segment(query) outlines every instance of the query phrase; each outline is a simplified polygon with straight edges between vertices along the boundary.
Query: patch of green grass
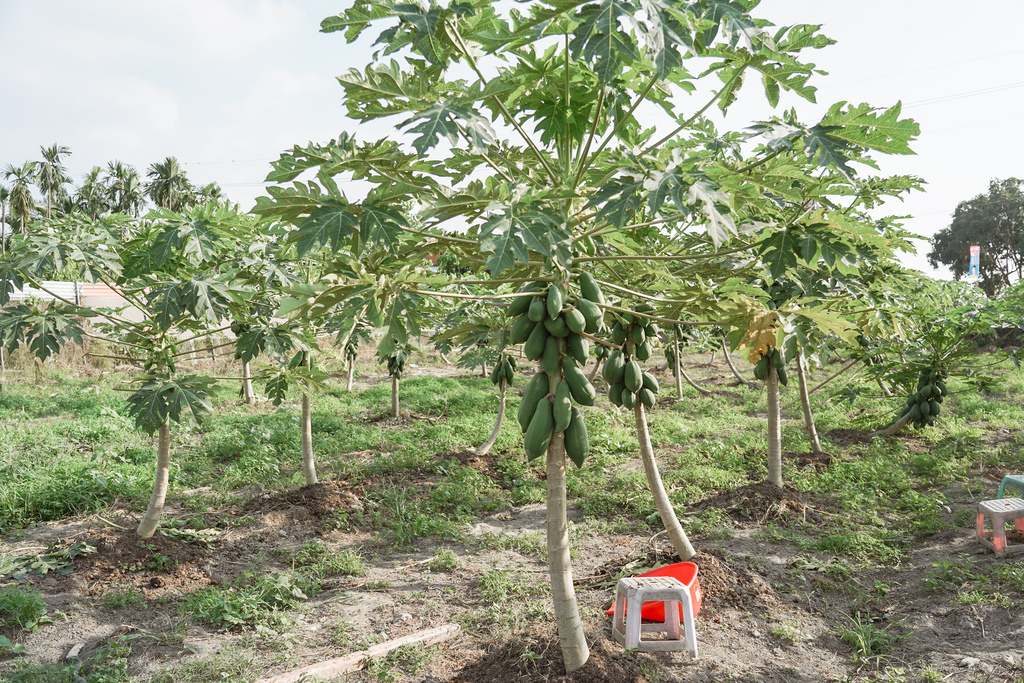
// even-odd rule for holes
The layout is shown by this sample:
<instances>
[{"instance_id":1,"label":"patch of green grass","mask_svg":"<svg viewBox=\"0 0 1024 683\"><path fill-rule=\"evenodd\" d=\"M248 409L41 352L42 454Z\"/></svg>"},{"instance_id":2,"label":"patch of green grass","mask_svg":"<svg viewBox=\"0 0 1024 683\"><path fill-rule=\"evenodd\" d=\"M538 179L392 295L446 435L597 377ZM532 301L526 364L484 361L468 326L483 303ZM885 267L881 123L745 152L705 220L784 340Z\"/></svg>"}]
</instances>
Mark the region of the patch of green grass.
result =
<instances>
[{"instance_id":1,"label":"patch of green grass","mask_svg":"<svg viewBox=\"0 0 1024 683\"><path fill-rule=\"evenodd\" d=\"M243 579L230 585L209 586L187 596L180 606L180 613L214 627L227 629L258 625L271 627L280 626L283 622L283 611L290 608L316 594L320 590L318 585L300 573L290 574L273 574L258 576L247 573Z\"/></svg>"},{"instance_id":2,"label":"patch of green grass","mask_svg":"<svg viewBox=\"0 0 1024 683\"><path fill-rule=\"evenodd\" d=\"M131 654L130 636L122 636L108 642L105 646L82 662L80 668L77 663L64 663L37 665L23 663L8 674L7 683L127 683L131 680L128 675L129 658Z\"/></svg>"},{"instance_id":3,"label":"patch of green grass","mask_svg":"<svg viewBox=\"0 0 1024 683\"><path fill-rule=\"evenodd\" d=\"M366 666L366 675L379 682L388 683L398 680L399 676L408 677L414 677L424 669L434 655L435 650L419 645L404 645L391 651L386 656L371 659Z\"/></svg>"},{"instance_id":4,"label":"patch of green grass","mask_svg":"<svg viewBox=\"0 0 1024 683\"><path fill-rule=\"evenodd\" d=\"M457 555L449 548L441 548L435 552L433 557L428 564L429 569L434 572L452 572L459 568L461 563Z\"/></svg>"},{"instance_id":5,"label":"patch of green grass","mask_svg":"<svg viewBox=\"0 0 1024 683\"><path fill-rule=\"evenodd\" d=\"M530 581L523 577L515 575L511 571L497 570L492 570L484 573L481 578L477 589L482 599L498 604L504 605L509 599L519 599L543 595L546 591L544 585L538 581Z\"/></svg>"},{"instance_id":6,"label":"patch of green grass","mask_svg":"<svg viewBox=\"0 0 1024 683\"><path fill-rule=\"evenodd\" d=\"M849 619L847 625L840 627L838 635L841 640L852 648L852 657L857 661L874 661L877 665L892 651L899 642L909 636L892 634L883 628L879 628L870 618L864 617L859 612Z\"/></svg>"},{"instance_id":7,"label":"patch of green grass","mask_svg":"<svg viewBox=\"0 0 1024 683\"><path fill-rule=\"evenodd\" d=\"M122 609L126 608L141 609L146 609L148 606L144 599L144 595L132 586L110 588L102 592L100 596L100 601L103 606L109 609Z\"/></svg>"},{"instance_id":8,"label":"patch of green grass","mask_svg":"<svg viewBox=\"0 0 1024 683\"><path fill-rule=\"evenodd\" d=\"M37 590L23 589L16 585L11 585L0 589L0 629L9 630L24 630L33 632L38 631L40 625L52 621L47 615L46 605Z\"/></svg>"},{"instance_id":9,"label":"patch of green grass","mask_svg":"<svg viewBox=\"0 0 1024 683\"><path fill-rule=\"evenodd\" d=\"M366 566L361 556L353 548L345 548L338 551L331 550L323 541L315 540L307 543L292 555L291 560L294 568L300 570L314 581L319 581L325 578L338 575L353 576L360 576L366 573Z\"/></svg>"}]
</instances>

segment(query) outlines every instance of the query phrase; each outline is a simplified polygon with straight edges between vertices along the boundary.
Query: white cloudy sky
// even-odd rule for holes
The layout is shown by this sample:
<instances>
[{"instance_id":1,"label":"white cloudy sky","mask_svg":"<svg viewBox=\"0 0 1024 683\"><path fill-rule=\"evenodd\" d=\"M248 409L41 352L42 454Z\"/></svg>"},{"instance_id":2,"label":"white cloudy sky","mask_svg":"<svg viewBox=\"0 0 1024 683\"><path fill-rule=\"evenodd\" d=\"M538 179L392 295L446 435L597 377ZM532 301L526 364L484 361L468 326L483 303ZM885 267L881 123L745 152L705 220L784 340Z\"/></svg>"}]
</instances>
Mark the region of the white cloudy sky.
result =
<instances>
[{"instance_id":1,"label":"white cloudy sky","mask_svg":"<svg viewBox=\"0 0 1024 683\"><path fill-rule=\"evenodd\" d=\"M170 155L178 158L195 184L217 181L233 199L248 207L261 193L269 162L293 144L327 140L355 126L346 120L335 75L366 62L366 48L350 48L339 34L319 34L319 20L347 6L345 0L165 0L157 3L132 0L0 0L0 165L39 158L39 146L59 143L73 150L66 163L77 183L90 167L118 159L141 170ZM916 174L928 181L927 189L890 210L913 215L908 227L927 237L947 224L956 203L985 191L991 179L1023 175L1024 51L1017 37L1024 24L1024 1L988 0L968 17L963 3L950 0L765 0L755 13L779 24L819 23L838 44L807 57L830 74L818 80L820 108L786 99L784 106L797 105L803 119L811 121L824 106L840 99L886 107L900 100L922 129L915 156L885 160L883 172ZM731 120L760 118L772 113L746 99ZM923 256L908 259L906 264L928 270Z\"/></svg>"}]
</instances>

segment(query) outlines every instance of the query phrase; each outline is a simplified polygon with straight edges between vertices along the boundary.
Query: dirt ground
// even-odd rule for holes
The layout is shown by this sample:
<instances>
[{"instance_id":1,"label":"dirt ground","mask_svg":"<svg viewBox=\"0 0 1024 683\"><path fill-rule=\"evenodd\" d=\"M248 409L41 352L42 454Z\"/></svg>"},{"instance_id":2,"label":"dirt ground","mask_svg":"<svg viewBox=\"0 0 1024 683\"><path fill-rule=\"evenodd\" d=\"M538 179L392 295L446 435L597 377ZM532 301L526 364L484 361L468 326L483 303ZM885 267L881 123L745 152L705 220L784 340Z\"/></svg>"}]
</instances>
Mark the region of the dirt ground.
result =
<instances>
[{"instance_id":1,"label":"dirt ground","mask_svg":"<svg viewBox=\"0 0 1024 683\"><path fill-rule=\"evenodd\" d=\"M704 604L697 621L700 657L692 661L686 653L624 653L610 639L610 620L603 612L611 603L617 574L677 560L662 537L627 535L584 535L574 559L578 597L593 655L585 668L564 677L553 624L505 640L484 629L465 628L458 637L440 646L423 671L401 680L483 683L491 681L829 681L873 670L871 662L851 663L850 648L836 636L835 614L858 612L895 634L904 635L888 663L915 667L930 666L948 681L1012 681L1024 672L1024 622L1016 612L992 605L960 605L922 587L935 562L967 554L980 564L1006 562L986 553L968 531L943 533L914 549L900 567L831 573L829 561L756 540L757 532L767 520L840 514L824 500L758 483L703 500L697 507L719 506L733 519L732 539L696 542ZM34 661L60 660L76 643L85 643L84 655L117 634L133 634L149 639L132 663L132 673L144 679L175 661L228 651L246 641L246 634L185 626L184 639L169 645L162 636L182 622L168 599L206 585L230 582L255 569L288 569L281 548L296 548L317 537L333 548L362 546L366 535L323 527L332 513L359 505L357 493L338 481L283 493L256 493L243 505L215 511L214 518L250 517L242 526L227 526L209 545L158 536L143 544L134 536L129 519L111 515L37 526L16 541L0 545L2 552L12 555L51 544L87 541L97 552L76 557L74 573L33 581L52 611L68 615L23 640ZM484 550L470 544L454 547L461 564L454 572L431 572L426 563L435 549L425 545L418 552L369 558L366 576L328 579L327 588L298 611L287 649L265 652L267 674L330 658L344 651L329 635L330 625L343 620L353 634L375 634L381 640L464 619L482 609L476 588L484 572L507 568L546 581L542 563L509 550ZM544 533L544 511L541 505L500 512L479 522L469 535ZM103 607L103 594L131 586L143 596L146 608ZM171 508L168 520L186 511Z\"/></svg>"},{"instance_id":2,"label":"dirt ground","mask_svg":"<svg viewBox=\"0 0 1024 683\"><path fill-rule=\"evenodd\" d=\"M961 604L954 590L930 591L926 582L939 563L969 558L980 568L1021 560L995 558L962 526L917 543L898 566L854 568L823 554L798 551L792 544L767 542L762 536L766 523L810 523L845 514L828 500L762 483L706 497L693 510L720 509L732 520L729 539L694 538L704 605L697 619L699 659L684 653L625 652L611 640L607 608L613 603L615 578L678 560L663 534L583 533L574 540L573 572L592 657L582 669L565 677L546 588L546 567L535 553L514 551L515 542L480 544L480 539L543 540L546 513L541 505L504 510L474 523L461 544L420 541L415 550L382 554L369 534L332 523L339 513L361 509L361 490L338 480L290 491L249 491L239 504L206 512L208 527L218 529L214 539L156 536L142 543L134 536L135 519L123 511L35 526L0 540L0 553L12 556L85 541L97 551L75 557L73 573L29 581L45 598L54 622L21 639L34 662L57 662L79 643L83 659L117 635L134 636L130 673L142 682L172 666L245 654L261 675L271 675L332 658L384 640L451 623L463 626L460 635L434 648L424 667L411 676L395 669L388 678L361 673L349 680L481 683L512 681L622 682L637 683L753 681L1014 681L1024 680L1024 621L1020 612L989 603ZM204 586L229 584L247 574L289 570L288 552L318 538L333 549L359 549L368 567L365 576L327 578L322 591L293 611L285 633L262 639L257 633L200 627L178 613L177 598ZM854 616L899 638L885 661L855 661L836 629ZM538 591L493 605L480 594L483 576L501 569ZM437 455L489 473L496 457L463 452ZM430 571L429 561L441 546L454 550L460 562L453 571ZM975 502L951 490L945 521L973 512ZM533 598L548 614L526 629L516 616ZM789 453L800 467L828 468L833 456ZM104 597L131 589L141 598L141 605L114 608ZM165 524L197 514L173 499L165 512ZM836 444L858 443L864 436L854 429L831 435ZM227 665L221 677L213 664L209 680L228 680ZM12 663L0 659L0 679ZM586 528L577 509L568 516ZM930 677L909 674L929 667Z\"/></svg>"}]
</instances>

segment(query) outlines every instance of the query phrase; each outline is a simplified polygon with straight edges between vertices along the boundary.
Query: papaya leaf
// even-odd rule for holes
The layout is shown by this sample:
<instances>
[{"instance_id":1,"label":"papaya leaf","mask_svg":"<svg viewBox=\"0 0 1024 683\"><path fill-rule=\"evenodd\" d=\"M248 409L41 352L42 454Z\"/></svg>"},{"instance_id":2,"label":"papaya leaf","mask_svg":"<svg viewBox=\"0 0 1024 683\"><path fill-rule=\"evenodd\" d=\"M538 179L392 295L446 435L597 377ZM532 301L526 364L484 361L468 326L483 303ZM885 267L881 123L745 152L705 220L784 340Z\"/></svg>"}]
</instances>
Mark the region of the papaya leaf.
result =
<instances>
[{"instance_id":1,"label":"papaya leaf","mask_svg":"<svg viewBox=\"0 0 1024 683\"><path fill-rule=\"evenodd\" d=\"M194 376L187 376L178 378L149 376L139 388L128 397L128 413L135 421L136 426L151 436L168 420L180 423L184 412L189 412L200 423L213 409L209 401L209 391L214 383L212 379Z\"/></svg>"}]
</instances>

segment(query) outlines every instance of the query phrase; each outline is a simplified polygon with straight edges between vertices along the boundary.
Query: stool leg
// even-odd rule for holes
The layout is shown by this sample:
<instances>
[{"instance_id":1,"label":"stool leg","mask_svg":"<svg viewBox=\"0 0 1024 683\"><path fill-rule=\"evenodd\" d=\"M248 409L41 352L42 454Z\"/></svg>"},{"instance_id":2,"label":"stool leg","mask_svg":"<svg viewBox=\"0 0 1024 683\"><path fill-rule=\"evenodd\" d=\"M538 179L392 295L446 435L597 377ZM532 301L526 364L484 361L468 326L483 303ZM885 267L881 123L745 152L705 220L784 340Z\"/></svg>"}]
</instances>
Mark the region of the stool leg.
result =
<instances>
[{"instance_id":1,"label":"stool leg","mask_svg":"<svg viewBox=\"0 0 1024 683\"><path fill-rule=\"evenodd\" d=\"M999 557L1005 554L1006 550L1005 525L1005 521L1002 514L993 514L993 543L996 556Z\"/></svg>"},{"instance_id":2,"label":"stool leg","mask_svg":"<svg viewBox=\"0 0 1024 683\"><path fill-rule=\"evenodd\" d=\"M615 607L613 614L613 638L620 643L624 642L625 632L625 620L626 594L617 591Z\"/></svg>"},{"instance_id":3,"label":"stool leg","mask_svg":"<svg viewBox=\"0 0 1024 683\"><path fill-rule=\"evenodd\" d=\"M698 659L698 653L693 610L694 605L688 589L683 595L682 608L682 618L687 649L693 659Z\"/></svg>"},{"instance_id":4,"label":"stool leg","mask_svg":"<svg viewBox=\"0 0 1024 683\"><path fill-rule=\"evenodd\" d=\"M999 488L997 496L997 500L1002 498L1005 485L1005 483L1006 483L1005 478L1001 481Z\"/></svg>"},{"instance_id":5,"label":"stool leg","mask_svg":"<svg viewBox=\"0 0 1024 683\"><path fill-rule=\"evenodd\" d=\"M673 640L680 640L680 603L676 601L664 601L665 625L668 639Z\"/></svg>"},{"instance_id":6,"label":"stool leg","mask_svg":"<svg viewBox=\"0 0 1024 683\"><path fill-rule=\"evenodd\" d=\"M625 627L624 647L628 649L637 648L639 644L641 635L641 622L642 602L636 599L635 594L629 593L627 601L627 607Z\"/></svg>"}]
</instances>

